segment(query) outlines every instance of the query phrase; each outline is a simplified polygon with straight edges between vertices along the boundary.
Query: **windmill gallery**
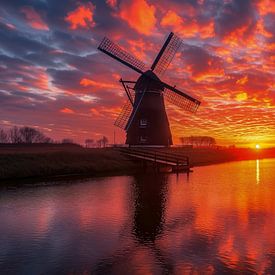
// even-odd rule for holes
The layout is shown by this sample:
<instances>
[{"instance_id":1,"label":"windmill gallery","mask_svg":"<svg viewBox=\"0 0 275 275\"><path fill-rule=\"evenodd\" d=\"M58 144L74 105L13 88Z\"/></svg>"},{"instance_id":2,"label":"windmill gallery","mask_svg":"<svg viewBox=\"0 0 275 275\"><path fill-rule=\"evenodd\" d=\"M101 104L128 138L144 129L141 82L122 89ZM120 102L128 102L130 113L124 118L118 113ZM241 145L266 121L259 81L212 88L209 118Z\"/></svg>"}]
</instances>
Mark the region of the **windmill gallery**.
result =
<instances>
[{"instance_id":1,"label":"windmill gallery","mask_svg":"<svg viewBox=\"0 0 275 275\"><path fill-rule=\"evenodd\" d=\"M115 125L126 131L126 144L137 146L169 146L173 144L169 123L165 108L164 97L171 103L189 112L195 113L201 102L187 94L160 80L160 76L164 73L177 51L181 47L182 42L178 37L171 32L158 54L149 70L144 70L145 64L125 51L120 47L106 37L104 38L98 48L101 51L142 75L135 81L120 80L128 99L121 112L115 121Z\"/></svg>"}]
</instances>

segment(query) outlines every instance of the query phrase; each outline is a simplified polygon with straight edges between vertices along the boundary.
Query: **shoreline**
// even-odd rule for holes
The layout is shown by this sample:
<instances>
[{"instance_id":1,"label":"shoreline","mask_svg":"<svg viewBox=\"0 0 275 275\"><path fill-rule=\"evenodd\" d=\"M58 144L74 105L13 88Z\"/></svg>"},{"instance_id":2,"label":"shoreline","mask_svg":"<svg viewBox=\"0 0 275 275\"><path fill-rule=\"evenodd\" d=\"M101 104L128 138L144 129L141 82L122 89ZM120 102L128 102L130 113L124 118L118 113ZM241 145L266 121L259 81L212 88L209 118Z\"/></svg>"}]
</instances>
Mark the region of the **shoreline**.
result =
<instances>
[{"instance_id":1,"label":"shoreline","mask_svg":"<svg viewBox=\"0 0 275 275\"><path fill-rule=\"evenodd\" d=\"M129 159L115 148L93 148L89 149L80 147L76 145L44 145L40 146L36 144L28 146L16 146L0 147L0 181L1 185L26 184L33 184L41 182L62 181L66 180L79 179L125 175L131 175L142 170L142 166L138 163ZM275 149L262 149L258 151L251 149L244 148L232 149L225 148L221 149L213 148L163 148L159 150L179 153L189 157L190 163L190 167L194 167L210 165L234 161L249 160L269 158L275 158Z\"/></svg>"}]
</instances>

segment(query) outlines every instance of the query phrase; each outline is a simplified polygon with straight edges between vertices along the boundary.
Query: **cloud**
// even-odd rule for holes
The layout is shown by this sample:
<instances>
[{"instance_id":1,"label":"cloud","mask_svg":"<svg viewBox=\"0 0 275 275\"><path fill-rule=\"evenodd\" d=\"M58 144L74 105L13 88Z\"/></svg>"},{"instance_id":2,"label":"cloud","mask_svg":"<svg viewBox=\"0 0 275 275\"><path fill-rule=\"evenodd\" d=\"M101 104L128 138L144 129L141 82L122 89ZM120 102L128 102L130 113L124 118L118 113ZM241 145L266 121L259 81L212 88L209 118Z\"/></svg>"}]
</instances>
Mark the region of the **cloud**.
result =
<instances>
[{"instance_id":1,"label":"cloud","mask_svg":"<svg viewBox=\"0 0 275 275\"><path fill-rule=\"evenodd\" d=\"M187 69L190 73L193 78L197 80L201 80L206 79L209 77L221 77L225 75L224 71L222 59L216 56L209 54L207 51L202 48L194 46L189 46L185 45L182 55L185 63L187 65Z\"/></svg>"},{"instance_id":2,"label":"cloud","mask_svg":"<svg viewBox=\"0 0 275 275\"><path fill-rule=\"evenodd\" d=\"M247 41L249 39L253 36L256 29L257 16L256 15L254 1L250 0L244 0L240 1L236 0L231 0L233 1L224 2L224 4L220 7L219 12L215 20L215 29L216 33L222 37L226 43L236 44L243 41Z\"/></svg>"},{"instance_id":3,"label":"cloud","mask_svg":"<svg viewBox=\"0 0 275 275\"><path fill-rule=\"evenodd\" d=\"M133 0L131 1L127 1L121 2L120 6L119 17L128 23L130 27L134 29L140 33L146 35L151 35L153 32L156 26L157 19L155 13L156 13L156 9L154 5L152 3L151 5L145 0Z\"/></svg>"},{"instance_id":4,"label":"cloud","mask_svg":"<svg viewBox=\"0 0 275 275\"><path fill-rule=\"evenodd\" d=\"M65 18L65 21L69 23L70 25L70 29L75 30L79 28L91 28L95 26L95 23L93 18L95 9L95 6L91 3L86 3L88 4L78 6L74 11L69 12Z\"/></svg>"},{"instance_id":5,"label":"cloud","mask_svg":"<svg viewBox=\"0 0 275 275\"><path fill-rule=\"evenodd\" d=\"M92 79L83 78L82 80L81 78L80 85L81 85L85 87L91 86L95 87L104 88L115 88L117 87L113 84L110 84L98 81L90 80Z\"/></svg>"},{"instance_id":6,"label":"cloud","mask_svg":"<svg viewBox=\"0 0 275 275\"><path fill-rule=\"evenodd\" d=\"M152 0L124 0L120 1L84 0L75 1L59 0L36 1L24 0L1 0L0 32L0 100L2 104L0 110L0 121L9 121L10 125L34 125L51 130L50 135L54 138L61 138L70 136L80 142L89 136L94 137L100 135L113 136L113 123L123 103L127 98L118 81L121 77L126 80L137 80L139 75L120 63L98 51L97 47L103 36L107 36L135 56L151 65L167 34L172 31L182 38L184 46L176 55L163 77L163 81L174 85L201 100L202 104L195 115L189 115L172 105L167 104L169 119L175 142L180 136L193 134L212 135L224 144L247 144L255 140L274 142L274 109L275 105L274 68L275 32L274 5L272 0L255 1L243 0L209 1L183 0L160 1ZM116 133L124 143L124 132L117 129ZM69 116L67 109L71 110L75 113Z\"/></svg>"},{"instance_id":7,"label":"cloud","mask_svg":"<svg viewBox=\"0 0 275 275\"><path fill-rule=\"evenodd\" d=\"M209 22L204 22L200 24L197 20L193 18L191 19L186 19L183 17L177 14L175 11L169 10L162 18L160 23L162 27L171 28L174 32L178 34L182 37L192 37L199 36L203 38L209 38L214 36L214 21L212 20L207 21Z\"/></svg>"},{"instance_id":8,"label":"cloud","mask_svg":"<svg viewBox=\"0 0 275 275\"><path fill-rule=\"evenodd\" d=\"M116 8L117 6L117 0L106 0L106 2L108 5L109 6L112 8Z\"/></svg>"},{"instance_id":9,"label":"cloud","mask_svg":"<svg viewBox=\"0 0 275 275\"><path fill-rule=\"evenodd\" d=\"M28 6L22 8L21 11L25 16L28 25L29 25L33 28L39 30L41 30L48 31L49 29L48 25L46 24L42 18L42 16L36 11L35 11L33 7Z\"/></svg>"},{"instance_id":10,"label":"cloud","mask_svg":"<svg viewBox=\"0 0 275 275\"><path fill-rule=\"evenodd\" d=\"M75 112L75 111L69 108L65 107L61 109L60 110L61 113L70 114L74 114Z\"/></svg>"}]
</instances>

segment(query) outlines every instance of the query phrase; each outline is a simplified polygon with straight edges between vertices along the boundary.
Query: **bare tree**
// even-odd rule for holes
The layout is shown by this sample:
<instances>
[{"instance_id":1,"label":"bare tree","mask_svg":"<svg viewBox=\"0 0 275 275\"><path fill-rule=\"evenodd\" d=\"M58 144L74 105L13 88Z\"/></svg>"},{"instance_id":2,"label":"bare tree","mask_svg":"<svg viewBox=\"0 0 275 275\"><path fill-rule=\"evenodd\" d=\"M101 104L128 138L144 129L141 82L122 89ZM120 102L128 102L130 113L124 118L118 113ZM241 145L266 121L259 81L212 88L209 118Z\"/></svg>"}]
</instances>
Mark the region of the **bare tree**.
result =
<instances>
[{"instance_id":1,"label":"bare tree","mask_svg":"<svg viewBox=\"0 0 275 275\"><path fill-rule=\"evenodd\" d=\"M205 146L210 147L216 145L216 141L213 137L205 136L190 136L188 137L181 137L180 140L183 145L190 145L198 147L201 146Z\"/></svg>"},{"instance_id":2,"label":"bare tree","mask_svg":"<svg viewBox=\"0 0 275 275\"><path fill-rule=\"evenodd\" d=\"M101 148L102 146L102 139L100 139L96 141L98 147Z\"/></svg>"},{"instance_id":3,"label":"bare tree","mask_svg":"<svg viewBox=\"0 0 275 275\"><path fill-rule=\"evenodd\" d=\"M73 144L74 143L73 139L65 138L60 142L63 144Z\"/></svg>"},{"instance_id":4,"label":"bare tree","mask_svg":"<svg viewBox=\"0 0 275 275\"><path fill-rule=\"evenodd\" d=\"M24 143L28 144L37 143L52 143L53 141L52 139L46 136L41 132L38 130L34 128L28 127L23 127L19 128L15 126L8 131L8 138L9 142L17 144L18 143Z\"/></svg>"},{"instance_id":5,"label":"bare tree","mask_svg":"<svg viewBox=\"0 0 275 275\"><path fill-rule=\"evenodd\" d=\"M33 143L50 143L51 141L51 139L47 137L42 133L38 130L34 128L28 127L23 127L19 129L20 136L21 138L21 142L24 143L30 144Z\"/></svg>"},{"instance_id":6,"label":"bare tree","mask_svg":"<svg viewBox=\"0 0 275 275\"><path fill-rule=\"evenodd\" d=\"M14 127L10 129L8 134L10 142L13 143L22 143L22 141L20 133L20 129L18 127L14 126Z\"/></svg>"},{"instance_id":7,"label":"bare tree","mask_svg":"<svg viewBox=\"0 0 275 275\"><path fill-rule=\"evenodd\" d=\"M87 139L86 138L85 143L86 148L91 148L93 146L94 142L94 140L92 139Z\"/></svg>"},{"instance_id":8,"label":"bare tree","mask_svg":"<svg viewBox=\"0 0 275 275\"><path fill-rule=\"evenodd\" d=\"M107 147L106 146L108 142L108 139L105 135L104 137L103 135L102 140L103 147Z\"/></svg>"},{"instance_id":9,"label":"bare tree","mask_svg":"<svg viewBox=\"0 0 275 275\"><path fill-rule=\"evenodd\" d=\"M6 130L0 129L0 143L8 143L9 141L8 134L4 131Z\"/></svg>"}]
</instances>

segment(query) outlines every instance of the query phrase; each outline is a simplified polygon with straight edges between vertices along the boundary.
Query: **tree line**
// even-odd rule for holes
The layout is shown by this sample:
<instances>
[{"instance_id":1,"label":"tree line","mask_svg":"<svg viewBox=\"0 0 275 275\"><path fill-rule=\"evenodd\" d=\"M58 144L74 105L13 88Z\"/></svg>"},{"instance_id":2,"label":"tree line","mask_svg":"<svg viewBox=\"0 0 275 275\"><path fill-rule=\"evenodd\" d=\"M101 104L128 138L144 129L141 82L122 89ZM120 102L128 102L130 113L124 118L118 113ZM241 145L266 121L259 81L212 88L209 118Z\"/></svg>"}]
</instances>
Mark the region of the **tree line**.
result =
<instances>
[{"instance_id":1,"label":"tree line","mask_svg":"<svg viewBox=\"0 0 275 275\"><path fill-rule=\"evenodd\" d=\"M9 143L18 144L23 143L27 144L38 143L53 143L53 140L45 135L37 129L29 127L16 127L16 126L6 130L0 128L0 143Z\"/></svg>"},{"instance_id":2,"label":"tree line","mask_svg":"<svg viewBox=\"0 0 275 275\"><path fill-rule=\"evenodd\" d=\"M108 143L109 142L107 137L105 136L104 135L101 139L97 140L91 139L87 139L85 140L85 144L86 148L98 147L100 148L102 147L106 147Z\"/></svg>"},{"instance_id":3,"label":"tree line","mask_svg":"<svg viewBox=\"0 0 275 275\"><path fill-rule=\"evenodd\" d=\"M65 138L58 142L45 135L40 131L35 128L25 126L23 127L17 127L15 126L9 129L1 129L0 127L0 144L23 144L46 143L54 143L71 144L75 144L74 140L69 138ZM98 140L88 139L85 140L85 144L86 148L99 147L106 147L108 143L108 137L104 136Z\"/></svg>"},{"instance_id":4,"label":"tree line","mask_svg":"<svg viewBox=\"0 0 275 275\"><path fill-rule=\"evenodd\" d=\"M184 145L191 145L197 147L209 147L214 146L216 145L216 141L215 138L208 136L191 136L187 137L180 137L181 144Z\"/></svg>"}]
</instances>

